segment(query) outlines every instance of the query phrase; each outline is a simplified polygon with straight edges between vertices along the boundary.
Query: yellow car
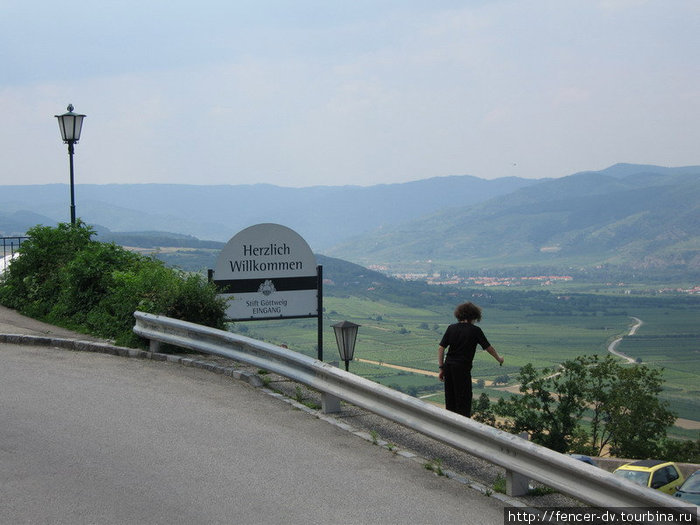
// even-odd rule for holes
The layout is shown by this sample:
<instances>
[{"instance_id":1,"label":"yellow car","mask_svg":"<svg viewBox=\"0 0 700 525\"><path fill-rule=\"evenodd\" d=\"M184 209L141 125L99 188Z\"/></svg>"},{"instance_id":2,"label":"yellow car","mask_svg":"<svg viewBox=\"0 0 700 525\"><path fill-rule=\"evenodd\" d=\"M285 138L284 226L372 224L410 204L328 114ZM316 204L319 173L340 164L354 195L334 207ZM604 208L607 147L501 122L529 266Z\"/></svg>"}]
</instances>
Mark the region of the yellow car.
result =
<instances>
[{"instance_id":1,"label":"yellow car","mask_svg":"<svg viewBox=\"0 0 700 525\"><path fill-rule=\"evenodd\" d=\"M642 460L630 463L622 466L615 470L613 474L631 481L639 485L659 490L668 494L673 494L676 490L683 482L684 478L681 472L674 463L660 460Z\"/></svg>"}]
</instances>

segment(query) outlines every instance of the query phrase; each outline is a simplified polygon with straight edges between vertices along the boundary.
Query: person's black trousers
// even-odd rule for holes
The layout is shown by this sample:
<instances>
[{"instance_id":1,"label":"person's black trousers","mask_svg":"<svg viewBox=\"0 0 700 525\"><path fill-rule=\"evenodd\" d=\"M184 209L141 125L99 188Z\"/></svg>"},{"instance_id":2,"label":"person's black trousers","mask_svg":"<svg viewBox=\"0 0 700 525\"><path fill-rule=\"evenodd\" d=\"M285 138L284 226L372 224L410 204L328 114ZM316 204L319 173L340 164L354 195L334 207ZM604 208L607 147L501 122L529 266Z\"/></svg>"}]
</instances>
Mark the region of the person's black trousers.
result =
<instances>
[{"instance_id":1,"label":"person's black trousers","mask_svg":"<svg viewBox=\"0 0 700 525\"><path fill-rule=\"evenodd\" d=\"M466 417L471 417L472 393L471 368L468 363L444 363L443 374L444 374L446 410L458 413Z\"/></svg>"}]
</instances>

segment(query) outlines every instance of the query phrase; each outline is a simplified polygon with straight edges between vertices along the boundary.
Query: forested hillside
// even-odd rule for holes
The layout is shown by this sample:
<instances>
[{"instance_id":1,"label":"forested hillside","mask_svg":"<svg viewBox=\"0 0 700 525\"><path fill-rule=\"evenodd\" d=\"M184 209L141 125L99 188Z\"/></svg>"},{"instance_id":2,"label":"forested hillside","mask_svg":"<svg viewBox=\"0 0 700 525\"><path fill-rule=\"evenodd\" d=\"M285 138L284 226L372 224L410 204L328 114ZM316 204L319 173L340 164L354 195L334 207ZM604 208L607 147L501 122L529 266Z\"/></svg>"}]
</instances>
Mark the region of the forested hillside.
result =
<instances>
[{"instance_id":1,"label":"forested hillside","mask_svg":"<svg viewBox=\"0 0 700 525\"><path fill-rule=\"evenodd\" d=\"M438 268L469 268L521 266L571 267L605 265L622 265L641 270L653 268L686 270L695 274L700 270L700 168L631 171L627 165L618 170L583 173L540 183L476 205L457 207L392 228L386 228L333 248L329 254L365 264L381 264L395 267L410 268L412 264L429 261Z\"/></svg>"},{"instance_id":2,"label":"forested hillside","mask_svg":"<svg viewBox=\"0 0 700 525\"><path fill-rule=\"evenodd\" d=\"M219 186L159 184L136 184L76 185L77 215L98 230L115 232L160 231L192 235L204 240L227 241L239 231L253 224L269 222L282 224L294 229L317 251L380 226L390 226L435 212L450 203L471 204L540 182L516 177L491 180L468 176L434 177L434 178L398 184L385 184L366 187L354 186L322 186L295 188L259 184ZM68 186L61 184L33 186L0 186L0 234L16 235L37 224L51 225L68 220Z\"/></svg>"},{"instance_id":3,"label":"forested hillside","mask_svg":"<svg viewBox=\"0 0 700 525\"><path fill-rule=\"evenodd\" d=\"M164 246L201 249L216 247L199 239L224 242L249 225L268 222L286 225L304 237L315 252L353 261L364 266L379 265L394 271L464 272L521 270L566 272L605 267L632 272L673 274L675 279L694 279L700 275L700 167L669 168L620 164L598 172L584 172L556 179L529 180L514 178L487 180L469 176L437 177L408 183L360 187L356 186L292 188L267 185L209 186L149 184L135 185L77 185L77 215L97 230L101 238L136 247L160 237ZM64 185L0 186L0 235L19 235L36 224L50 225L68 220L68 188Z\"/></svg>"}]
</instances>

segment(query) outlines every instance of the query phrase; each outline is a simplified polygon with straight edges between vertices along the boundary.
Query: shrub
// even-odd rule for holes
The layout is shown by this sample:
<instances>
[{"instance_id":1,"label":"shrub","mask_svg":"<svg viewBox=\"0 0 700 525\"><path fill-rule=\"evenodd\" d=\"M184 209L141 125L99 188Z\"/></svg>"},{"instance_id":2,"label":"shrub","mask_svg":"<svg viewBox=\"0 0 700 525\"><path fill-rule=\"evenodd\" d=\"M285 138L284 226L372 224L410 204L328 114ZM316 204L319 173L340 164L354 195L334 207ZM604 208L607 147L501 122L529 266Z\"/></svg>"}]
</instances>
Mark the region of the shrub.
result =
<instances>
[{"instance_id":1,"label":"shrub","mask_svg":"<svg viewBox=\"0 0 700 525\"><path fill-rule=\"evenodd\" d=\"M138 339L132 332L134 311L139 310L224 329L225 302L217 297L215 288L201 275L187 273L166 267L161 261L130 252L116 245L92 241L93 230L79 220L76 225L60 224L55 228L39 226L28 231L29 239L21 244L19 257L12 262L0 287L0 303L31 316L73 329L113 339L119 344L136 346Z\"/></svg>"},{"instance_id":2,"label":"shrub","mask_svg":"<svg viewBox=\"0 0 700 525\"><path fill-rule=\"evenodd\" d=\"M34 227L28 231L29 238L23 242L19 249L20 257L13 260L5 276L3 285L0 289L0 301L6 306L17 309L30 316L43 317L52 309L58 298L61 288L61 279L60 270L81 250L87 246L94 231L79 220L76 225L60 223L56 228L41 226Z\"/></svg>"},{"instance_id":3,"label":"shrub","mask_svg":"<svg viewBox=\"0 0 700 525\"><path fill-rule=\"evenodd\" d=\"M670 461L696 464L700 463L700 435L695 441L689 440L680 440L668 438L662 440L660 447L661 451L660 456Z\"/></svg>"},{"instance_id":4,"label":"shrub","mask_svg":"<svg viewBox=\"0 0 700 525\"><path fill-rule=\"evenodd\" d=\"M48 319L52 321L70 320L76 326L84 325L88 314L96 308L104 297L113 287L113 279L114 273L120 270L133 268L137 263L139 256L113 244L91 242L80 251L59 270L59 281L62 285L58 293L55 304L48 315Z\"/></svg>"},{"instance_id":5,"label":"shrub","mask_svg":"<svg viewBox=\"0 0 700 525\"><path fill-rule=\"evenodd\" d=\"M643 365L622 365L611 356L601 357L594 355L577 357L564 363L555 374L552 369L536 370L530 363L522 367L518 378L521 395L499 400L494 409L496 415L507 419L500 427L513 433L528 432L534 442L560 452L574 451L598 455L608 446L612 455L620 457L645 458L657 456L661 450L660 442L675 419L675 414L669 410L668 402L658 398L663 385L662 370L649 368ZM582 416L586 410L591 410L590 433L582 424ZM672 449L677 444L668 442L667 448ZM692 453L690 446L686 452Z\"/></svg>"}]
</instances>

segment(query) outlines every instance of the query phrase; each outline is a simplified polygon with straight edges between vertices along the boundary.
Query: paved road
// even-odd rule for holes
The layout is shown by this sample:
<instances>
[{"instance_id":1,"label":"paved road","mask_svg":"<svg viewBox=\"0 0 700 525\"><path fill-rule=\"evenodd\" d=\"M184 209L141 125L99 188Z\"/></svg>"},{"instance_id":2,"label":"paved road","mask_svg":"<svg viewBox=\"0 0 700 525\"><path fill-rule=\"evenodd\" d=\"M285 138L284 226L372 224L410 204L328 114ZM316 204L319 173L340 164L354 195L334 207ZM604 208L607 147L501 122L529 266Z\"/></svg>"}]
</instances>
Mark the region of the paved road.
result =
<instances>
[{"instance_id":1,"label":"paved road","mask_svg":"<svg viewBox=\"0 0 700 525\"><path fill-rule=\"evenodd\" d=\"M626 360L629 363L634 363L635 359L623 353L616 350L617 346L623 340L623 336L611 342L608 347L608 352ZM637 322L630 329L628 336L633 336L637 331L644 323L641 319L634 317L631 318Z\"/></svg>"},{"instance_id":2,"label":"paved road","mask_svg":"<svg viewBox=\"0 0 700 525\"><path fill-rule=\"evenodd\" d=\"M174 364L47 348L0 344L0 523L100 524L301 523L446 523L503 524L503 502L482 495L454 481L434 476L415 461L397 456L281 402L244 383Z\"/></svg>"}]
</instances>

